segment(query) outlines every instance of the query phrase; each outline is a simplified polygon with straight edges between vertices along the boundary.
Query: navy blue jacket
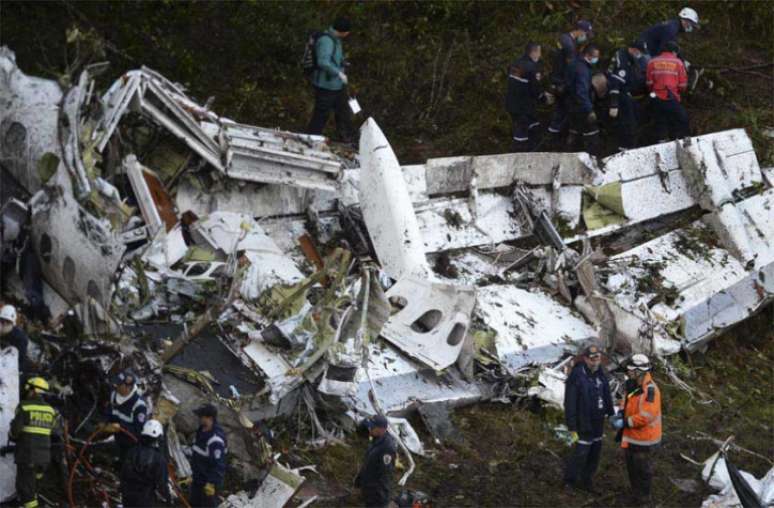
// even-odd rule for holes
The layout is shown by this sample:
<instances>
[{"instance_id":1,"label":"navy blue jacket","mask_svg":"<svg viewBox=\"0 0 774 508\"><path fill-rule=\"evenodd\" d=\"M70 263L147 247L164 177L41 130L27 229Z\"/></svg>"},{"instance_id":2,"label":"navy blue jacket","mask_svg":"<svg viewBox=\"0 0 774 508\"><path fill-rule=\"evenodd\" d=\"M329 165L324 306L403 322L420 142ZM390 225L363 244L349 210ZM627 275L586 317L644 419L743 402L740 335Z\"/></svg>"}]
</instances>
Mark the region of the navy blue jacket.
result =
<instances>
[{"instance_id":1,"label":"navy blue jacket","mask_svg":"<svg viewBox=\"0 0 774 508\"><path fill-rule=\"evenodd\" d=\"M592 66L583 58L577 57L573 63L569 70L569 78L567 86L567 91L569 95L569 111L577 113L589 113L593 110L591 78L592 74Z\"/></svg>"},{"instance_id":2,"label":"navy blue jacket","mask_svg":"<svg viewBox=\"0 0 774 508\"><path fill-rule=\"evenodd\" d=\"M550 80L552 85L561 86L565 86L568 76L568 68L577 56L577 46L574 38L569 33L565 33L560 36L552 63L551 76Z\"/></svg>"},{"instance_id":3,"label":"navy blue jacket","mask_svg":"<svg viewBox=\"0 0 774 508\"><path fill-rule=\"evenodd\" d=\"M192 447L193 455L192 460L193 482L199 485L211 483L218 487L223 486L226 466L227 442L225 432L216 422L210 431L204 431L201 426L197 431L195 441Z\"/></svg>"},{"instance_id":4,"label":"navy blue jacket","mask_svg":"<svg viewBox=\"0 0 774 508\"><path fill-rule=\"evenodd\" d=\"M27 334L17 326L14 326L10 332L7 335L0 337L0 343L4 346L7 344L16 348L18 352L18 368L20 374L26 372L26 364L27 352L29 340Z\"/></svg>"},{"instance_id":5,"label":"navy blue jacket","mask_svg":"<svg viewBox=\"0 0 774 508\"><path fill-rule=\"evenodd\" d=\"M363 490L365 497L372 500L377 500L385 505L389 502L389 496L397 451L397 444L394 438L386 432L383 436L371 442L366 452L363 464L355 480L355 486Z\"/></svg>"},{"instance_id":6,"label":"navy blue jacket","mask_svg":"<svg viewBox=\"0 0 774 508\"><path fill-rule=\"evenodd\" d=\"M142 442L128 452L120 473L122 499L124 507L144 507L155 506L156 490L160 493L163 500L169 500L167 460L161 450L148 442L146 437Z\"/></svg>"},{"instance_id":7,"label":"navy blue jacket","mask_svg":"<svg viewBox=\"0 0 774 508\"><path fill-rule=\"evenodd\" d=\"M541 92L540 90L539 81L540 70L539 63L534 62L525 54L510 66L509 70L508 81L505 104L507 113L515 116L528 115L534 115L536 110L537 102Z\"/></svg>"},{"instance_id":8,"label":"navy blue jacket","mask_svg":"<svg viewBox=\"0 0 774 508\"><path fill-rule=\"evenodd\" d=\"M626 92L637 95L645 92L646 72L647 63L645 58L636 59L629 54L627 47L619 49L614 55L609 66L609 78L616 82L617 89L622 92Z\"/></svg>"},{"instance_id":9,"label":"navy blue jacket","mask_svg":"<svg viewBox=\"0 0 774 508\"><path fill-rule=\"evenodd\" d=\"M112 423L119 423L123 429L129 432L139 440L143 426L147 419L148 408L146 403L137 390L125 401L119 405L117 401L117 392L113 391L110 398L110 412L107 420ZM120 447L125 448L134 446L137 442L125 434L120 432L115 435L116 442Z\"/></svg>"},{"instance_id":10,"label":"navy blue jacket","mask_svg":"<svg viewBox=\"0 0 774 508\"><path fill-rule=\"evenodd\" d=\"M607 378L601 366L594 374L582 361L574 367L566 381L564 403L566 424L569 430L581 434L593 432L593 422L600 422L607 416L614 414L613 403Z\"/></svg>"},{"instance_id":11,"label":"navy blue jacket","mask_svg":"<svg viewBox=\"0 0 774 508\"><path fill-rule=\"evenodd\" d=\"M679 18L668 20L655 25L648 28L640 35L639 40L645 42L647 51L652 56L658 56L663 49L665 44L670 41L676 41L678 34L684 30Z\"/></svg>"}]
</instances>

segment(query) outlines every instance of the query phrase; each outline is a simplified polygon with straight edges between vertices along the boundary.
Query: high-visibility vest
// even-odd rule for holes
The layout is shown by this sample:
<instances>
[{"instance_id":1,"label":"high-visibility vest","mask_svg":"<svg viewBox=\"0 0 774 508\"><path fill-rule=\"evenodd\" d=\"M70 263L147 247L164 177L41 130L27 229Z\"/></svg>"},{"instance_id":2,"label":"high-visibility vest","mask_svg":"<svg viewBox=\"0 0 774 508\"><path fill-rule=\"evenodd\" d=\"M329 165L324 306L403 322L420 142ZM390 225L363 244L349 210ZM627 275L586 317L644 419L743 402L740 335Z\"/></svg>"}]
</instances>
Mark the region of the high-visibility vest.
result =
<instances>
[{"instance_id":1,"label":"high-visibility vest","mask_svg":"<svg viewBox=\"0 0 774 508\"><path fill-rule=\"evenodd\" d=\"M627 395L627 399L622 403L625 408L624 418L626 419L626 426L623 431L621 447L626 448L631 444L643 446L650 446L660 443L662 435L662 420L660 391L649 373L646 373L641 386Z\"/></svg>"},{"instance_id":2,"label":"high-visibility vest","mask_svg":"<svg viewBox=\"0 0 774 508\"><path fill-rule=\"evenodd\" d=\"M40 399L22 400L16 411L16 415L12 424L12 432L16 445L16 455L17 463L40 465L47 465L50 459L51 435L57 427L59 416L55 409Z\"/></svg>"}]
</instances>

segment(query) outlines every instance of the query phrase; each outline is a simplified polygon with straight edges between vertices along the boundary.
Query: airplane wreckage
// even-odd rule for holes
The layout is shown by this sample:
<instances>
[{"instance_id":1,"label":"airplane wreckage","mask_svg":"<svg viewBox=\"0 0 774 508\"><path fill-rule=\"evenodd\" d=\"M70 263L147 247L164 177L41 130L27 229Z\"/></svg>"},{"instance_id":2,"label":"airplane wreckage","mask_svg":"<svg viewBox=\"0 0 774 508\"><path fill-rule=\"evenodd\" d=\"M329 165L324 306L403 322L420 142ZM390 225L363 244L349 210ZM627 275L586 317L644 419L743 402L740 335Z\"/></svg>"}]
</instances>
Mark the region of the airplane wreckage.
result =
<instances>
[{"instance_id":1,"label":"airplane wreckage","mask_svg":"<svg viewBox=\"0 0 774 508\"><path fill-rule=\"evenodd\" d=\"M592 340L605 347L613 362L637 351L662 357L702 348L727 328L748 318L774 300L774 169L761 169L749 137L741 128L625 151L600 160L585 153L525 153L439 158L403 167L374 119L363 122L357 154L327 142L326 138L241 124L221 116L188 96L182 86L147 68L127 72L100 95L93 80L103 66L87 66L69 86L23 74L7 47L0 51L0 131L2 175L2 241L5 287L46 330L31 348L31 357L63 392L72 440L96 426L95 408L107 397L107 375L129 366L139 373L157 416L167 427L167 442L178 479L190 474L184 439L194 431L190 410L207 399L220 407L229 437L232 464L245 481L268 473L252 497L243 492L226 500L228 506L282 506L295 494L305 477L272 457L269 447L257 445L260 422L296 412L308 423L308 441L320 444L337 439L361 417L379 412L389 415L406 455L422 452L422 445L404 416L417 409L430 428L454 406L533 395L551 402L561 402L566 359ZM3 382L0 441L6 441L18 387ZM13 458L1 458L0 498L13 496ZM10 348L0 358L3 380L17 376ZM537 374L535 387L516 382L526 372ZM97 474L75 462L75 477Z\"/></svg>"}]
</instances>

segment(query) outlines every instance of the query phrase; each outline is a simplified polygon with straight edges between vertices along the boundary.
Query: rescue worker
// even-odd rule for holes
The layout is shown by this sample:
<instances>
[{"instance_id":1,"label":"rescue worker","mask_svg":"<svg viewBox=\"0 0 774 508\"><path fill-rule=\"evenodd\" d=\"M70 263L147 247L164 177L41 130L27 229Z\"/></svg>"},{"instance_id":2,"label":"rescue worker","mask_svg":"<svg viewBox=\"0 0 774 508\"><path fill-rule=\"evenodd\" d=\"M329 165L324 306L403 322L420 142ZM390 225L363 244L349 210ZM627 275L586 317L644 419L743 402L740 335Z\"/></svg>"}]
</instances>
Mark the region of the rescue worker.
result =
<instances>
[{"instance_id":1,"label":"rescue worker","mask_svg":"<svg viewBox=\"0 0 774 508\"><path fill-rule=\"evenodd\" d=\"M608 114L616 129L618 140L618 147L620 151L636 147L636 135L639 113L636 102L632 96L643 95L646 91L646 62L643 56L645 46L642 41L634 41L626 47L618 49L612 58L608 71L610 101Z\"/></svg>"},{"instance_id":2,"label":"rescue worker","mask_svg":"<svg viewBox=\"0 0 774 508\"><path fill-rule=\"evenodd\" d=\"M668 42L677 42L677 38L680 33L688 33L699 27L699 18L697 12L691 8L685 7L678 13L678 18L662 22L647 29L640 35L638 40L643 42L645 47L645 58L648 60L661 54L664 50Z\"/></svg>"},{"instance_id":3,"label":"rescue worker","mask_svg":"<svg viewBox=\"0 0 774 508\"><path fill-rule=\"evenodd\" d=\"M226 437L224 431L217 423L217 408L211 404L206 404L193 411L200 418L200 425L196 433L195 441L192 447L193 455L191 464L193 473L189 502L192 507L214 507L220 504L216 493L222 488L225 475L227 447Z\"/></svg>"},{"instance_id":4,"label":"rescue worker","mask_svg":"<svg viewBox=\"0 0 774 508\"><path fill-rule=\"evenodd\" d=\"M569 69L578 55L578 45L586 43L593 35L592 26L588 20L579 20L573 30L560 36L553 59L550 80L550 91L556 98L554 111L548 129L549 135L554 145L558 145L561 135L567 129L567 99L566 95Z\"/></svg>"},{"instance_id":5,"label":"rescue worker","mask_svg":"<svg viewBox=\"0 0 774 508\"><path fill-rule=\"evenodd\" d=\"M512 131L511 152L528 152L534 150L538 143L539 130L540 124L536 116L536 105L541 96L540 84L542 63L541 58L542 49L539 44L531 42L526 46L524 54L510 66L509 71L506 95L506 109L512 120Z\"/></svg>"},{"instance_id":6,"label":"rescue worker","mask_svg":"<svg viewBox=\"0 0 774 508\"><path fill-rule=\"evenodd\" d=\"M576 151L581 146L592 155L598 156L600 151L600 139L597 118L593 105L591 77L592 77L592 67L598 63L600 56L600 51L595 45L589 44L584 49L579 57L575 61L569 71L569 78L567 86L567 100L570 124L568 144L571 151Z\"/></svg>"},{"instance_id":7,"label":"rescue worker","mask_svg":"<svg viewBox=\"0 0 774 508\"><path fill-rule=\"evenodd\" d=\"M49 383L41 377L33 377L25 382L23 399L17 407L14 418L11 423L10 437L15 443L15 461L17 465L16 488L19 499L23 508L34 508L38 506L38 486L45 470L51 461L51 437L52 433L60 434L60 419L56 410L43 400L43 396L49 389Z\"/></svg>"},{"instance_id":8,"label":"rescue worker","mask_svg":"<svg viewBox=\"0 0 774 508\"><path fill-rule=\"evenodd\" d=\"M8 304L0 307L0 349L10 345L17 349L18 357L18 367L21 378L26 371L27 363L26 361L29 339L26 333L16 325L17 321L17 312L13 305Z\"/></svg>"},{"instance_id":9,"label":"rescue worker","mask_svg":"<svg viewBox=\"0 0 774 508\"><path fill-rule=\"evenodd\" d=\"M688 114L681 102L681 93L687 89L687 73L682 61L677 56L679 48L673 40L665 45L664 49L660 55L648 62L646 74L646 82L650 92L650 101L655 122L656 135L659 142L688 136L690 132Z\"/></svg>"},{"instance_id":10,"label":"rescue worker","mask_svg":"<svg viewBox=\"0 0 774 508\"><path fill-rule=\"evenodd\" d=\"M571 433L575 446L564 471L564 481L567 486L582 489L594 494L592 479L600 460L605 419L615 413L607 376L601 366L601 351L595 344L586 348L581 361L575 365L566 381L564 403L566 425Z\"/></svg>"},{"instance_id":11,"label":"rescue worker","mask_svg":"<svg viewBox=\"0 0 774 508\"><path fill-rule=\"evenodd\" d=\"M312 83L315 93L315 99L314 110L307 130L308 134L321 135L329 117L330 111L334 112L337 134L343 141L348 142L352 141L353 131L347 91L348 78L345 72L345 63L342 41L349 36L351 29L351 22L344 18L337 18L332 26L317 38L314 46L316 66L312 76Z\"/></svg>"},{"instance_id":12,"label":"rescue worker","mask_svg":"<svg viewBox=\"0 0 774 508\"><path fill-rule=\"evenodd\" d=\"M162 500L165 504L170 504L170 495L168 485L168 471L167 460L164 453L160 450L159 443L164 430L159 420L151 419L144 424L140 437L140 444L132 448L127 454L120 473L122 503L125 508L135 507L139 508L156 506L156 492L160 493Z\"/></svg>"},{"instance_id":13,"label":"rescue worker","mask_svg":"<svg viewBox=\"0 0 774 508\"><path fill-rule=\"evenodd\" d=\"M366 507L386 507L390 502L390 495L392 479L397 452L397 444L395 440L388 432L388 419L382 415L377 415L364 422L369 431L371 442L366 451L363 464L355 479L355 487L360 489Z\"/></svg>"},{"instance_id":14,"label":"rescue worker","mask_svg":"<svg viewBox=\"0 0 774 508\"><path fill-rule=\"evenodd\" d=\"M117 461L118 470L120 471L127 454L139 441L140 435L148 415L148 407L137 386L137 377L129 368L115 376L114 383L114 390L111 394L108 419L108 423L102 427L102 431L115 434L115 440L118 454Z\"/></svg>"},{"instance_id":15,"label":"rescue worker","mask_svg":"<svg viewBox=\"0 0 774 508\"><path fill-rule=\"evenodd\" d=\"M645 354L635 354L627 366L627 379L625 387L626 396L622 403L622 413L612 421L615 428L621 430L621 447L625 450L626 465L635 504L650 504L651 486L653 474L651 464L652 449L660 443L662 434L661 394L651 375L651 363Z\"/></svg>"}]
</instances>

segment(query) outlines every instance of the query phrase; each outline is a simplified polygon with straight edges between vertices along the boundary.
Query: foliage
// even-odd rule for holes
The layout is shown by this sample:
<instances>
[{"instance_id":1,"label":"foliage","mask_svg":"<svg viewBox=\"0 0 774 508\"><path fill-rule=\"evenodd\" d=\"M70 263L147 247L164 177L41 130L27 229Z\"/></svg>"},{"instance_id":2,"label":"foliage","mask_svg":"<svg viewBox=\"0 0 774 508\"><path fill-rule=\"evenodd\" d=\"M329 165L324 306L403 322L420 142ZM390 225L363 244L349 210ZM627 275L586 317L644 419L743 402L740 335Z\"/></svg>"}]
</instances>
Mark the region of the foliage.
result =
<instances>
[{"instance_id":1,"label":"foliage","mask_svg":"<svg viewBox=\"0 0 774 508\"><path fill-rule=\"evenodd\" d=\"M103 79L108 80L129 69L145 64L186 85L202 101L214 94L217 111L248 123L302 131L309 118L312 100L298 64L307 32L327 26L336 15L352 18L355 30L345 44L351 66L349 71L351 86L367 113L377 118L404 162L415 162L428 156L500 152L508 146L510 122L502 107L506 65L520 54L527 41L543 42L547 62L558 35L580 17L591 19L604 57L652 24L674 16L680 5L673 2L644 0L495 2L421 1L393 2L169 2L3 2L0 37L16 51L19 64L31 72L64 71L65 33L99 33L113 68ZM771 41L774 13L767 2L724 1L704 2L697 7L705 25L700 32L682 38L685 52L697 67L739 67L772 60ZM774 125L771 88L772 67L751 74L707 72L715 86L711 90L703 86L687 101L695 133L745 126L750 131L764 159L771 162L774 155L771 139L761 135L764 128ZM30 30L31 21L46 29ZM541 111L541 119L547 121L549 110Z\"/></svg>"}]
</instances>

